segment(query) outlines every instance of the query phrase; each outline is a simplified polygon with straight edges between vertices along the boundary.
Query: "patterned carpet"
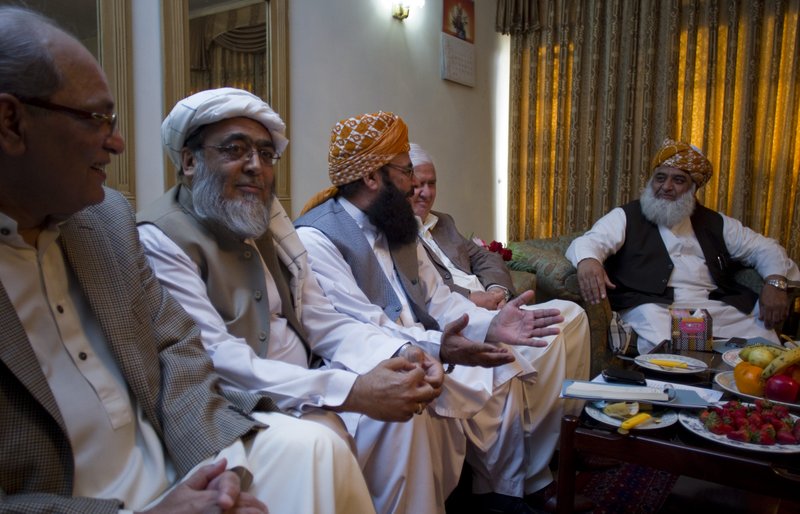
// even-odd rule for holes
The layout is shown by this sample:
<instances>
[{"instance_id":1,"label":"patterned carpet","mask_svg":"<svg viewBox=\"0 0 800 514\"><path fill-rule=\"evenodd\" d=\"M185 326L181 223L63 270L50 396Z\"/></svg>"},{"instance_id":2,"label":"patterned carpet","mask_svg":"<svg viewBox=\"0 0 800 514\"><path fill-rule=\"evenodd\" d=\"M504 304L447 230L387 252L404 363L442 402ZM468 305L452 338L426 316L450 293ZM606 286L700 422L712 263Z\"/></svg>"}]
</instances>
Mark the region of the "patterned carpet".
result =
<instances>
[{"instance_id":1,"label":"patterned carpet","mask_svg":"<svg viewBox=\"0 0 800 514\"><path fill-rule=\"evenodd\" d=\"M576 478L576 490L582 495L592 500L597 507L591 512L597 514L650 514L658 512L669 496L678 477L669 473L638 465L622 463L616 466L598 471L581 471ZM476 506L469 492L471 488L470 473L464 473L457 488L447 501L446 514L483 514ZM591 456L587 456L584 463L597 468L597 463ZM535 510L540 513L545 514L544 510Z\"/></svg>"},{"instance_id":2,"label":"patterned carpet","mask_svg":"<svg viewBox=\"0 0 800 514\"><path fill-rule=\"evenodd\" d=\"M666 472L633 464L623 464L603 471L581 472L577 478L577 487L581 494L589 498L595 503L596 507L593 512L597 514L646 514L658 512L668 497L679 477Z\"/></svg>"}]
</instances>

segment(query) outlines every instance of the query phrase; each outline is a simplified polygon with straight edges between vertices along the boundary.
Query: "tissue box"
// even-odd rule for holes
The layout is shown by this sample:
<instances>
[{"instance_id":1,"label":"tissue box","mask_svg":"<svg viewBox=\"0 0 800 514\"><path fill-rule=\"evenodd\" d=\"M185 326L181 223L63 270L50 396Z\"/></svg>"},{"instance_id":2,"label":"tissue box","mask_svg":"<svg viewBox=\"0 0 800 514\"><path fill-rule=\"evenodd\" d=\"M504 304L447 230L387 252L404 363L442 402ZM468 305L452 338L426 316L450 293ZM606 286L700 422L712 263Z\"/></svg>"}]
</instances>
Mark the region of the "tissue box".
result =
<instances>
[{"instance_id":1,"label":"tissue box","mask_svg":"<svg viewBox=\"0 0 800 514\"><path fill-rule=\"evenodd\" d=\"M671 327L671 347L673 352L685 350L696 351L712 351L713 336L712 319L708 311L704 309L670 307Z\"/></svg>"}]
</instances>

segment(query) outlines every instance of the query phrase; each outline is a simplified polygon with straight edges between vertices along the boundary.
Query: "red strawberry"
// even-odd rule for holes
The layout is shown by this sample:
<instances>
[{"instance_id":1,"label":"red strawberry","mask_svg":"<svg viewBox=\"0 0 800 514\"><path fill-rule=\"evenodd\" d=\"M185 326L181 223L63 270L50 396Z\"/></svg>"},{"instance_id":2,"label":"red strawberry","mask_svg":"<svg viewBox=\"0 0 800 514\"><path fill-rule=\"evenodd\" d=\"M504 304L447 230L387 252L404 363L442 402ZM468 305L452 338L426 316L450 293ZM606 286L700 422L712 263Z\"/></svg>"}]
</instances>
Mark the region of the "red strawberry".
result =
<instances>
[{"instance_id":1,"label":"red strawberry","mask_svg":"<svg viewBox=\"0 0 800 514\"><path fill-rule=\"evenodd\" d=\"M763 425L759 431L755 432L751 435L751 442L758 444L767 445L774 445L776 441L776 433L774 427L771 425Z\"/></svg>"},{"instance_id":2,"label":"red strawberry","mask_svg":"<svg viewBox=\"0 0 800 514\"><path fill-rule=\"evenodd\" d=\"M749 424L755 428L760 428L764 423L762 417L759 413L753 412L755 413L751 413L748 419Z\"/></svg>"},{"instance_id":3,"label":"red strawberry","mask_svg":"<svg viewBox=\"0 0 800 514\"><path fill-rule=\"evenodd\" d=\"M776 432L776 440L778 444L796 444L799 442L792 433L792 432L787 429L783 429Z\"/></svg>"},{"instance_id":4,"label":"red strawberry","mask_svg":"<svg viewBox=\"0 0 800 514\"><path fill-rule=\"evenodd\" d=\"M789 411L788 407L781 405L775 405L772 410L775 415L781 418L786 418L790 417L789 415Z\"/></svg>"},{"instance_id":5,"label":"red strawberry","mask_svg":"<svg viewBox=\"0 0 800 514\"><path fill-rule=\"evenodd\" d=\"M726 436L728 438L736 441L747 442L750 440L750 435L746 428L741 429L729 432Z\"/></svg>"}]
</instances>

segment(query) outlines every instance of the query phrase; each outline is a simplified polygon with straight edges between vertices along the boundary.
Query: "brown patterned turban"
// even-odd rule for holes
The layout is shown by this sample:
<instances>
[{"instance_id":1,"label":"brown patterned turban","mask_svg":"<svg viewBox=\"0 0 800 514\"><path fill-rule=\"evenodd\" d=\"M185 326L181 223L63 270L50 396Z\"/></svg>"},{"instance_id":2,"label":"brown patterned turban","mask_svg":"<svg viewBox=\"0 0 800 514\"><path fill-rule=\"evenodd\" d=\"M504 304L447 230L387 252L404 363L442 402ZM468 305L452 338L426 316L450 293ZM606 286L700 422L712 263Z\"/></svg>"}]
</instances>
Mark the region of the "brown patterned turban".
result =
<instances>
[{"instance_id":1,"label":"brown patterned turban","mask_svg":"<svg viewBox=\"0 0 800 514\"><path fill-rule=\"evenodd\" d=\"M699 149L685 142L676 141L668 138L663 142L661 147L656 154L651 164L651 171L660 166L666 166L682 170L689 174L698 188L703 186L710 180L712 173L712 166L709 160L703 155Z\"/></svg>"},{"instance_id":2,"label":"brown patterned turban","mask_svg":"<svg viewBox=\"0 0 800 514\"><path fill-rule=\"evenodd\" d=\"M301 212L306 211L336 195L338 186L357 181L388 163L398 154L409 151L408 134L407 126L400 117L390 112L381 112L365 114L340 120L332 127L328 159L330 180L333 186L317 194L308 201Z\"/></svg>"}]
</instances>

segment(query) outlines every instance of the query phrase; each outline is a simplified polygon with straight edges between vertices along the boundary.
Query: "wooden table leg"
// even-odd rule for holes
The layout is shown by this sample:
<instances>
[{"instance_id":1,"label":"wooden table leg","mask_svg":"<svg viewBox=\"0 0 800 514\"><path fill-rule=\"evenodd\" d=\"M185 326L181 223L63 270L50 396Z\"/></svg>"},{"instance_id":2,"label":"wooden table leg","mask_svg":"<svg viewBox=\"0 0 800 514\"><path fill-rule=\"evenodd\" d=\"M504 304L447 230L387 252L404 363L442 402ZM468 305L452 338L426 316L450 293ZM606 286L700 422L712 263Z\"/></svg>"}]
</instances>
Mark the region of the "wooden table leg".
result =
<instances>
[{"instance_id":1,"label":"wooden table leg","mask_svg":"<svg viewBox=\"0 0 800 514\"><path fill-rule=\"evenodd\" d=\"M576 416L567 415L562 418L561 427L559 449L558 474L557 483L557 512L560 514L571 514L574 510L576 467L577 452L575 450L574 441L575 431L578 427L579 421Z\"/></svg>"}]
</instances>

